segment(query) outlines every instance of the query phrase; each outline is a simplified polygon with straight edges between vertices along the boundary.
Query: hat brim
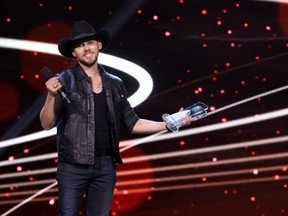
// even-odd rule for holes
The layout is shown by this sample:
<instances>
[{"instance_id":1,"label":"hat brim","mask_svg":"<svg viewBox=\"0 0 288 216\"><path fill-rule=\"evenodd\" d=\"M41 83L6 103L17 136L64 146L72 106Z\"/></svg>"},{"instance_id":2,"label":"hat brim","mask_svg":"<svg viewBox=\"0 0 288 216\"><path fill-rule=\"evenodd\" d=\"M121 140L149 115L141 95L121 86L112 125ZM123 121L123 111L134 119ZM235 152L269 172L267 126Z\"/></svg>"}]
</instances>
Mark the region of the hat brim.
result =
<instances>
[{"instance_id":1,"label":"hat brim","mask_svg":"<svg viewBox=\"0 0 288 216\"><path fill-rule=\"evenodd\" d=\"M84 34L75 39L71 40L67 38L60 39L58 43L58 49L62 56L69 58L75 58L72 54L72 50L76 43L82 41L86 39L95 39L102 42L102 47L101 51L102 51L107 48L111 40L111 36L108 30L104 29L102 29L95 34Z\"/></svg>"}]
</instances>

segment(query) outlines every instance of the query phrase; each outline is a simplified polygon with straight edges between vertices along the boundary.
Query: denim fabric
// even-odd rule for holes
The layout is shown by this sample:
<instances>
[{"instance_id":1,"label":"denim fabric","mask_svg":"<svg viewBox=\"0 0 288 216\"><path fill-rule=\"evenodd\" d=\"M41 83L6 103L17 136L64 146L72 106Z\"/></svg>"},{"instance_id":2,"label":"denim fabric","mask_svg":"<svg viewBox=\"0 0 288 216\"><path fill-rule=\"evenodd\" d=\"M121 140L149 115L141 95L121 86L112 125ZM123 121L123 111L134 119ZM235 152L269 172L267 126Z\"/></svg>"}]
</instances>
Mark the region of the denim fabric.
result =
<instances>
[{"instance_id":1,"label":"denim fabric","mask_svg":"<svg viewBox=\"0 0 288 216\"><path fill-rule=\"evenodd\" d=\"M113 198L113 194L116 182L116 165L112 156L96 157L94 165L85 165L60 162L58 164L57 176L59 199L59 216L78 216L81 208L84 194L86 195L86 206L87 216L108 216L111 204Z\"/></svg>"}]
</instances>

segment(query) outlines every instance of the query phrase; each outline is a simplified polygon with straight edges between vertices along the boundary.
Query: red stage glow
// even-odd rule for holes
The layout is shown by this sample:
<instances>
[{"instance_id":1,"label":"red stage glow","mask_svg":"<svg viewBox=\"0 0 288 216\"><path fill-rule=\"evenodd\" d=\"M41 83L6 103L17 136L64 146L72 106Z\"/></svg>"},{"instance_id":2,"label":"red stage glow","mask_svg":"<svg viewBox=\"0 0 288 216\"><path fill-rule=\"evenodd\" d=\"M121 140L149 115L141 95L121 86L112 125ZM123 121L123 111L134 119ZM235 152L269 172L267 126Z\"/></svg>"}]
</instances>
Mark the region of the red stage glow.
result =
<instances>
[{"instance_id":1,"label":"red stage glow","mask_svg":"<svg viewBox=\"0 0 288 216\"><path fill-rule=\"evenodd\" d=\"M19 97L19 93L15 86L10 83L6 81L0 81L0 90L1 88L0 95L0 105L1 103L0 110L0 121L4 121L11 120L17 113L19 109L20 100Z\"/></svg>"},{"instance_id":2,"label":"red stage glow","mask_svg":"<svg viewBox=\"0 0 288 216\"><path fill-rule=\"evenodd\" d=\"M122 176L118 176L118 182L124 182L122 181L133 182L132 184L124 184L123 185L116 184L114 200L112 205L111 210L116 216L118 211L130 211L134 208L138 207L142 203L150 196L148 192L130 194L129 191L134 189L143 188L149 188L153 187L152 182L153 175L151 165L149 160L145 160L138 163L127 163L117 166L118 172L137 169L151 169L151 171L143 174L135 175ZM146 153L142 151L138 146L132 148L127 151L123 152L123 157L141 156L145 156ZM147 181L138 185L137 180L139 180L139 175L141 175L141 179L146 179ZM135 180L134 183L133 179Z\"/></svg>"},{"instance_id":3,"label":"red stage glow","mask_svg":"<svg viewBox=\"0 0 288 216\"><path fill-rule=\"evenodd\" d=\"M46 91L45 85L43 84L44 80L39 80L39 72L43 67L47 66L47 62L49 62L49 67L53 72L58 73L65 68L68 60L58 56L35 52L21 51L20 58L21 72L24 79L27 83L34 91L41 92ZM57 43L59 38L66 37L66 35L69 35L70 27L62 22L50 22L48 23L42 23L34 27L28 34L26 38L27 40L43 42L52 43Z\"/></svg>"},{"instance_id":4,"label":"red stage glow","mask_svg":"<svg viewBox=\"0 0 288 216\"><path fill-rule=\"evenodd\" d=\"M287 38L288 36L288 31L287 27L288 23L288 4L278 4L278 20L280 27L282 31L285 35Z\"/></svg>"}]
</instances>

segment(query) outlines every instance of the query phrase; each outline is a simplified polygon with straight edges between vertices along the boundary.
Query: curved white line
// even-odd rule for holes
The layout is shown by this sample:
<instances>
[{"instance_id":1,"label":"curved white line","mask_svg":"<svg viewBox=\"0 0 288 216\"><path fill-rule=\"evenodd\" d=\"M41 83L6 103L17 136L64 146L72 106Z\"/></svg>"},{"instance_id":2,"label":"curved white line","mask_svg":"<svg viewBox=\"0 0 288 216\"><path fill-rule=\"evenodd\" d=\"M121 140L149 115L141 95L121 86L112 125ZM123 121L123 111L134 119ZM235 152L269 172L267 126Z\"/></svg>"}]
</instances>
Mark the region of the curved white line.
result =
<instances>
[{"instance_id":1,"label":"curved white line","mask_svg":"<svg viewBox=\"0 0 288 216\"><path fill-rule=\"evenodd\" d=\"M153 81L149 73L144 69L138 65L134 63L124 59L103 53L99 53L99 63L116 69L125 73L131 76L137 80L139 84L138 90L131 96L128 99L132 107L136 106L143 102L151 94L153 87ZM39 52L47 54L60 55L56 44L47 43L16 39L4 38L0 37L0 47L10 49L24 50L28 51Z\"/></svg>"},{"instance_id":2,"label":"curved white line","mask_svg":"<svg viewBox=\"0 0 288 216\"><path fill-rule=\"evenodd\" d=\"M100 63L124 72L133 77L138 81L139 85L139 87L137 91L131 96L128 99L132 107L134 107L138 105L148 98L148 97L152 91L153 87L153 81L149 73L147 72L142 68L134 63L131 62L118 57L117 57L102 53L100 53L99 57L99 61Z\"/></svg>"}]
</instances>

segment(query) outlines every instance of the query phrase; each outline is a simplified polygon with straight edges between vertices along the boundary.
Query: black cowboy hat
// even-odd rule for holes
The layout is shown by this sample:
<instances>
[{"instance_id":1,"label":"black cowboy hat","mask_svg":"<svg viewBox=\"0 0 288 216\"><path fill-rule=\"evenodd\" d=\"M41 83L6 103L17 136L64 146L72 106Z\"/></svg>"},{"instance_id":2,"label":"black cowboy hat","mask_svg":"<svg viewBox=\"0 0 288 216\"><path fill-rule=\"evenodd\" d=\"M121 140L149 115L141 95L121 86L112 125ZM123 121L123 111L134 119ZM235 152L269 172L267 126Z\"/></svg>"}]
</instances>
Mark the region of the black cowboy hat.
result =
<instances>
[{"instance_id":1,"label":"black cowboy hat","mask_svg":"<svg viewBox=\"0 0 288 216\"><path fill-rule=\"evenodd\" d=\"M75 58L72 54L72 50L73 48L77 43L86 39L95 39L102 42L102 50L106 48L108 45L111 39L111 37L109 33L106 29L102 29L97 32L95 30L92 26L85 21L81 20L74 23L73 27L70 34L70 38L63 38L59 40L58 45L58 49L60 53L64 56L68 58Z\"/></svg>"}]
</instances>

